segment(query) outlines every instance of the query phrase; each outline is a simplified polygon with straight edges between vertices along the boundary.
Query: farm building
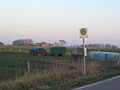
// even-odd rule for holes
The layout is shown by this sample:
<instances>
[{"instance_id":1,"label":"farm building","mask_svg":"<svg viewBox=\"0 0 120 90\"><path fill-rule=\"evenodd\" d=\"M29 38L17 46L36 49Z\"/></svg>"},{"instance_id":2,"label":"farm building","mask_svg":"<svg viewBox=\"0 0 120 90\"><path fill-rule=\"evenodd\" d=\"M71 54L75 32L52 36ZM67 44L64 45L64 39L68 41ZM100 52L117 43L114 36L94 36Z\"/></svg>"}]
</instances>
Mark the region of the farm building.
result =
<instances>
[{"instance_id":1,"label":"farm building","mask_svg":"<svg viewBox=\"0 0 120 90\"><path fill-rule=\"evenodd\" d=\"M49 46L54 46L50 43L44 42L39 42L41 43L36 43L35 46L44 46L48 47Z\"/></svg>"}]
</instances>

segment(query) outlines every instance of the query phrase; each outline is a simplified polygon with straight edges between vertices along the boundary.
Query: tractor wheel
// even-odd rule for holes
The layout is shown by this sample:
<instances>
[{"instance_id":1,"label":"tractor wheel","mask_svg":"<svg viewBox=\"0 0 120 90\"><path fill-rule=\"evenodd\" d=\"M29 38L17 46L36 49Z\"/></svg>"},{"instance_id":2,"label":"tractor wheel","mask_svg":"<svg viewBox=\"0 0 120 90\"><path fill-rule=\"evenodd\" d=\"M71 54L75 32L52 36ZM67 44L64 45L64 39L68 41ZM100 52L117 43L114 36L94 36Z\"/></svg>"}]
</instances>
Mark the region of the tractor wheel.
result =
<instances>
[{"instance_id":1,"label":"tractor wheel","mask_svg":"<svg viewBox=\"0 0 120 90\"><path fill-rule=\"evenodd\" d=\"M43 56L47 56L45 55L47 54L45 50L41 50L39 53L39 55Z\"/></svg>"},{"instance_id":2,"label":"tractor wheel","mask_svg":"<svg viewBox=\"0 0 120 90\"><path fill-rule=\"evenodd\" d=\"M30 55L33 56L36 54L34 52L30 52Z\"/></svg>"}]
</instances>

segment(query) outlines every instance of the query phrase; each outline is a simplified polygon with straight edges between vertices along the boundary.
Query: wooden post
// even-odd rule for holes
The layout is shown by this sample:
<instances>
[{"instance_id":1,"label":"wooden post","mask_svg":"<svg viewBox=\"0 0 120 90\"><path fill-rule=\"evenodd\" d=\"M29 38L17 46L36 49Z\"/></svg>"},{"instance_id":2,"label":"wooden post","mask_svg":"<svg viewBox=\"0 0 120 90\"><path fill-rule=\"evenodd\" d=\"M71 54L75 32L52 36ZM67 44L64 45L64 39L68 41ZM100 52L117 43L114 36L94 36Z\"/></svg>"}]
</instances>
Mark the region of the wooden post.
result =
<instances>
[{"instance_id":1,"label":"wooden post","mask_svg":"<svg viewBox=\"0 0 120 90\"><path fill-rule=\"evenodd\" d=\"M29 74L30 72L30 62L28 60L27 65L27 70Z\"/></svg>"}]
</instances>

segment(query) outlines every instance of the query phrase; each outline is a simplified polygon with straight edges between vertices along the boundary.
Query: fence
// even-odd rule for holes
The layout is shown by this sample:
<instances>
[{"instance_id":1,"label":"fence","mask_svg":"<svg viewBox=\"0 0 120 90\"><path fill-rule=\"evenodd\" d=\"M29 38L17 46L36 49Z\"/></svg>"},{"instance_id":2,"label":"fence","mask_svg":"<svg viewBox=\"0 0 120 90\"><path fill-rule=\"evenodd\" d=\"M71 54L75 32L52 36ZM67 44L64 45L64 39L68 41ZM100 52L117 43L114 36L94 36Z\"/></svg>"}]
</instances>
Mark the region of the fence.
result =
<instances>
[{"instance_id":1,"label":"fence","mask_svg":"<svg viewBox=\"0 0 120 90\"><path fill-rule=\"evenodd\" d=\"M79 64L78 65L78 61L74 61L72 57L62 58L64 57L59 58L57 57L52 60L52 58L49 60L48 60L44 58L42 59L43 58L39 59L36 59L32 60L34 59L29 60L27 59L23 61L25 62L20 61L23 63L17 63L17 61L15 65L0 65L0 71L1 69L0 76L0 81L6 81L10 79L15 79L15 77L19 77L24 75L25 72L32 73L41 72L39 73L49 72L53 72L54 69L58 69L65 70L67 69L69 71L75 71L81 68L77 68L79 67L81 63Z\"/></svg>"}]
</instances>

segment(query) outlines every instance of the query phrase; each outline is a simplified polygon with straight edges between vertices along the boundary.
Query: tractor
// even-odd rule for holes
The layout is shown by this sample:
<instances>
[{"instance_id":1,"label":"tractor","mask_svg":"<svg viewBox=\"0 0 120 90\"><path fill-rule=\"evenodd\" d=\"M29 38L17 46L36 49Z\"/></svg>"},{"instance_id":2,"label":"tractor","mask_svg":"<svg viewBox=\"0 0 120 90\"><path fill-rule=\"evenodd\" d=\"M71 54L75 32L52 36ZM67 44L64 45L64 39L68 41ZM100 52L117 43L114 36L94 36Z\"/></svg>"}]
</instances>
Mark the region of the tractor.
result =
<instances>
[{"instance_id":1,"label":"tractor","mask_svg":"<svg viewBox=\"0 0 120 90\"><path fill-rule=\"evenodd\" d=\"M46 49L42 48L30 48L29 51L30 55L34 56L35 55L46 56L47 54L47 53Z\"/></svg>"}]
</instances>

